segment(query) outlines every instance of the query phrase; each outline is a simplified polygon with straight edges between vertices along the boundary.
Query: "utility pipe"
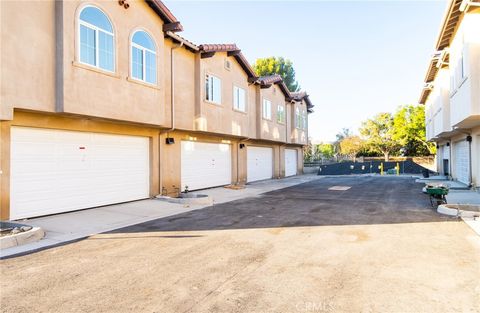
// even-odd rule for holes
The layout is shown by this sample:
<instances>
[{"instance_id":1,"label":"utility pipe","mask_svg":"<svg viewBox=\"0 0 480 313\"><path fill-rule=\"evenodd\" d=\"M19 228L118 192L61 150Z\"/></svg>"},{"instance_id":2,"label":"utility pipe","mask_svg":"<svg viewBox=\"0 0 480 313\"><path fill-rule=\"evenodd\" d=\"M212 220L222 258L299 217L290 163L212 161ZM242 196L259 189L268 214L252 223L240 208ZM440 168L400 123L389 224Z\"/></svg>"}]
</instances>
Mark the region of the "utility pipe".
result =
<instances>
[{"instance_id":1,"label":"utility pipe","mask_svg":"<svg viewBox=\"0 0 480 313\"><path fill-rule=\"evenodd\" d=\"M171 104L170 102L171 110L171 119L170 128L165 130L161 130L159 134L159 160L161 164L162 148L161 135L169 132L175 130L175 98L174 94L175 90L175 86L174 82L175 76L174 49L175 50L183 46L183 42L179 42L181 43L171 47L170 62L170 76L171 82L170 86L171 94ZM163 179L162 166L159 166L159 183L160 193L163 194L163 190L164 188L163 183Z\"/></svg>"}]
</instances>

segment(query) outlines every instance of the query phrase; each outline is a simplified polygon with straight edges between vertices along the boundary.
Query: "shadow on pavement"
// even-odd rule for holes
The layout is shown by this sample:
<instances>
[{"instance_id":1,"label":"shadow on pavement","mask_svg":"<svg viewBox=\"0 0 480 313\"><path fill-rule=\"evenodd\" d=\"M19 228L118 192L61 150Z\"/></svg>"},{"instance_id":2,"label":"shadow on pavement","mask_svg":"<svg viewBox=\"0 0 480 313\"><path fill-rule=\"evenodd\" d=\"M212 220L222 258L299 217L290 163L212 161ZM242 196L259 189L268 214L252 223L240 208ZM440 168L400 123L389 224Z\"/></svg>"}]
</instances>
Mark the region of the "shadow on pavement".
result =
<instances>
[{"instance_id":1,"label":"shadow on pavement","mask_svg":"<svg viewBox=\"0 0 480 313\"><path fill-rule=\"evenodd\" d=\"M455 220L441 215L431 207L427 196L421 192L422 184L415 183L413 178L399 177L381 177L348 176L344 177L328 177L283 189L272 191L257 197L247 198L217 205L206 208L151 221L115 230L107 233L123 233L173 231L193 231L284 227L377 224L414 223L449 221ZM351 187L347 190L328 190L332 186Z\"/></svg>"}]
</instances>

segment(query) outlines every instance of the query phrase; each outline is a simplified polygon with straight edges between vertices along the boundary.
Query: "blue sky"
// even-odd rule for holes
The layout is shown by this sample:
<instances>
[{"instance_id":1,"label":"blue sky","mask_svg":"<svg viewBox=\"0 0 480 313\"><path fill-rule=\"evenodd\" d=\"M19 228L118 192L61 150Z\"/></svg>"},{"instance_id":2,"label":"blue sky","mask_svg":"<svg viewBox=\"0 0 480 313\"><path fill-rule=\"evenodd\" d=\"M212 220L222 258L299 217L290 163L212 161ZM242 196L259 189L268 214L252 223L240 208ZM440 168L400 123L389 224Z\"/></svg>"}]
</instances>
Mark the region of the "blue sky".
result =
<instances>
[{"instance_id":1,"label":"blue sky","mask_svg":"<svg viewBox=\"0 0 480 313\"><path fill-rule=\"evenodd\" d=\"M206 43L236 43L252 65L256 58L272 56L282 56L291 60L295 67L297 79L304 90L308 91L315 106L315 112L309 116L309 136L316 141L333 141L336 134L343 128L357 129L361 122L379 112L393 111L400 105L417 102L429 59L432 53L447 1L300 1L164 1L186 29L180 34L197 44Z\"/></svg>"}]
</instances>

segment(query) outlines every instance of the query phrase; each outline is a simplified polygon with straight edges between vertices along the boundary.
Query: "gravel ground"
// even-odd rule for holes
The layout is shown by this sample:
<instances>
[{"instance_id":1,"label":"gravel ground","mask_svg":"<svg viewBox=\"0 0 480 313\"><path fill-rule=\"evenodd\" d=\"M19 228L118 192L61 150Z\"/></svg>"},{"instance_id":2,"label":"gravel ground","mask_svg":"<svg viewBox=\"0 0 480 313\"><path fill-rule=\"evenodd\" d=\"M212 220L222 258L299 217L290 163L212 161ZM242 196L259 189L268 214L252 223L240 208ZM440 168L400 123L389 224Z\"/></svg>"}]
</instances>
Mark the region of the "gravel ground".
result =
<instances>
[{"instance_id":1,"label":"gravel ground","mask_svg":"<svg viewBox=\"0 0 480 313\"><path fill-rule=\"evenodd\" d=\"M1 260L0 300L2 312L480 312L480 238L462 222L439 215L429 207L428 198L420 192L422 184L415 184L413 179L388 177L337 177L322 179L248 198L141 224L94 236L81 241L18 257ZM328 190L334 186L352 187L347 190Z\"/></svg>"}]
</instances>

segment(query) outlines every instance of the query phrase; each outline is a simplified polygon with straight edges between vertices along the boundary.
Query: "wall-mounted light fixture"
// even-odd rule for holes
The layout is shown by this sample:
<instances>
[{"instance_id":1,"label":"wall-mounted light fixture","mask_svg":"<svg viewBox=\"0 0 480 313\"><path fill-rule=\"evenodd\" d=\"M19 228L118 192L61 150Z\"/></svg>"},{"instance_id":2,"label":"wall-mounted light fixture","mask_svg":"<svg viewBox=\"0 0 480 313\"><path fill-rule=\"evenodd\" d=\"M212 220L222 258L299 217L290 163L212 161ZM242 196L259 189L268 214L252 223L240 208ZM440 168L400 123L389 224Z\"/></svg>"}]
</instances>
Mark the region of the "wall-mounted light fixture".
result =
<instances>
[{"instance_id":1,"label":"wall-mounted light fixture","mask_svg":"<svg viewBox=\"0 0 480 313\"><path fill-rule=\"evenodd\" d=\"M239 145L240 150L241 148L242 150L245 146L245 144L241 143Z\"/></svg>"},{"instance_id":2,"label":"wall-mounted light fixture","mask_svg":"<svg viewBox=\"0 0 480 313\"><path fill-rule=\"evenodd\" d=\"M174 138L168 137L165 139L165 141L167 145L174 144L175 142Z\"/></svg>"}]
</instances>

